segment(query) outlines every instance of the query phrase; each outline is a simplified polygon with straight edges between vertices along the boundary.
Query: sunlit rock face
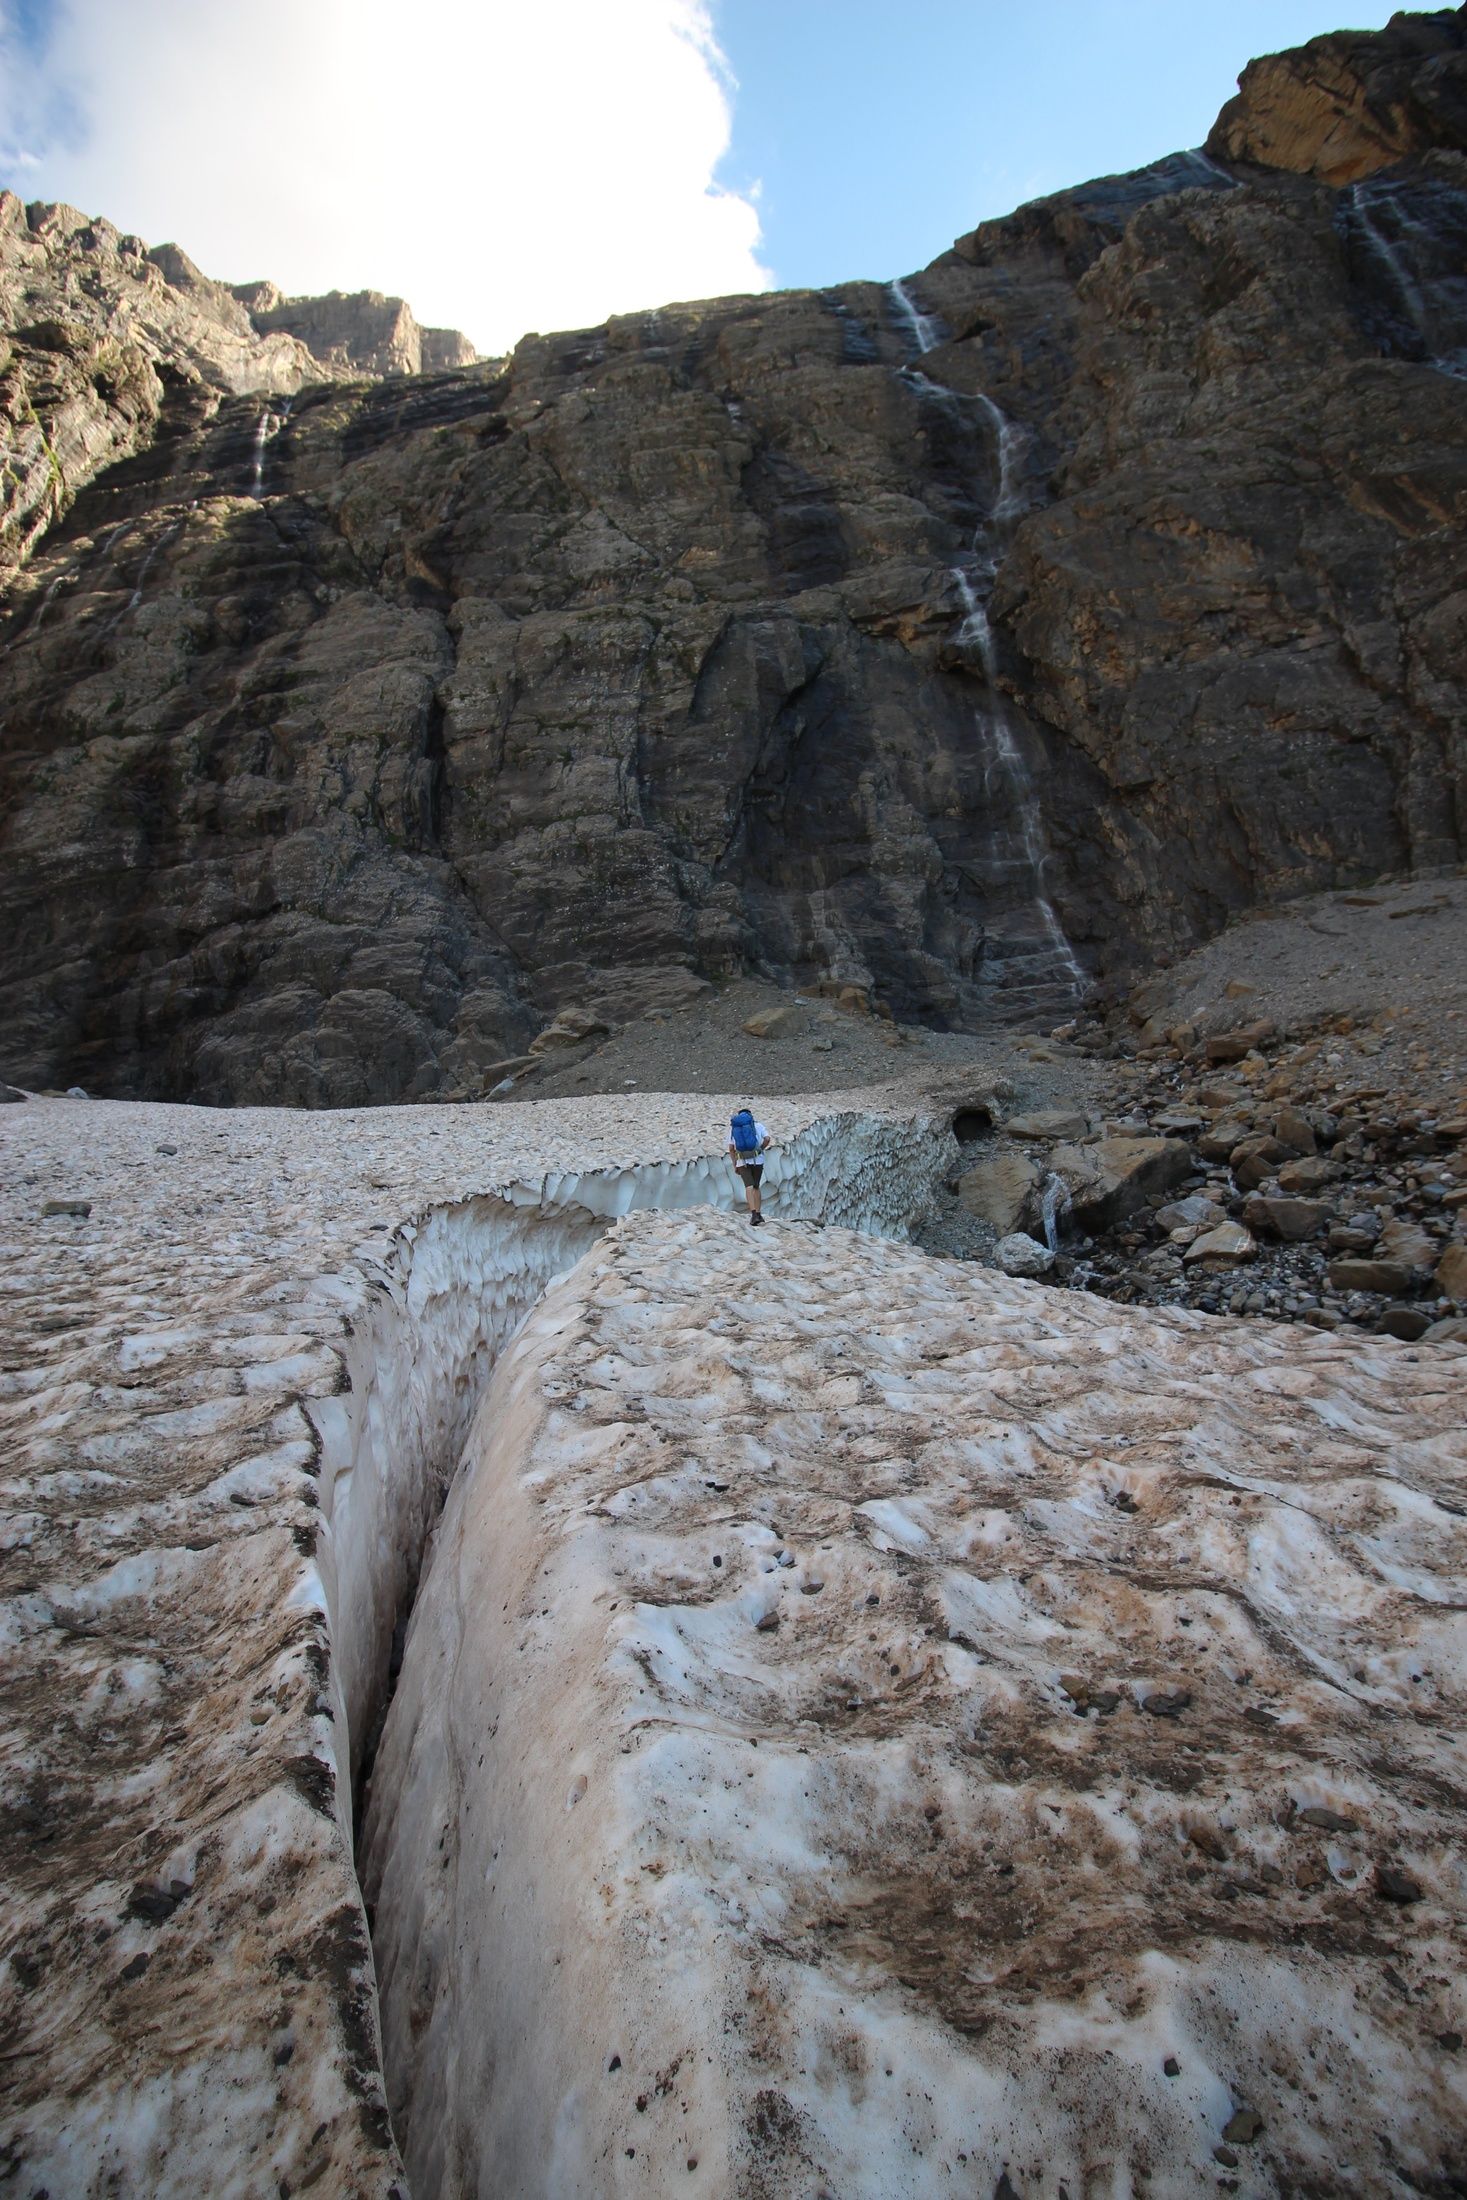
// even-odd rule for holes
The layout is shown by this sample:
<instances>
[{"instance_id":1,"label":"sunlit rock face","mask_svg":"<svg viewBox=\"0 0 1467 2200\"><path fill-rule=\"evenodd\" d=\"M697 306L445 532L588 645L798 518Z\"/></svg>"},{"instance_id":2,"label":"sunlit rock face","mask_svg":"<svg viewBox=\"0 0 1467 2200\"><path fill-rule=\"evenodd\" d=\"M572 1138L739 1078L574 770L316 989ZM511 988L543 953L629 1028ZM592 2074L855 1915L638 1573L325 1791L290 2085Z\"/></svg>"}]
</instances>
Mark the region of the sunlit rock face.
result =
<instances>
[{"instance_id":1,"label":"sunlit rock face","mask_svg":"<svg viewBox=\"0 0 1467 2200\"><path fill-rule=\"evenodd\" d=\"M1366 91L1387 61L1413 119L1395 159L1338 185L1267 154L1178 155L986 223L896 292L873 283L672 308L522 344L510 361L386 381L220 401L193 382L143 392L124 450L40 543L11 598L0 678L0 1017L8 1075L138 1094L339 1104L473 1093L562 1008L614 995L648 966L855 986L928 1023L1056 1020L1083 973L1118 973L1215 930L1231 912L1285 894L1459 860L1467 412L1467 171L1444 92L1461 60L1455 17L1351 41L1340 64ZM1262 115L1269 71L1248 79L1228 131ZM1305 68L1299 98L1328 101Z\"/></svg>"},{"instance_id":2,"label":"sunlit rock face","mask_svg":"<svg viewBox=\"0 0 1467 2200\"><path fill-rule=\"evenodd\" d=\"M66 204L23 202L9 190L0 191L0 328L7 340L0 356L0 430L6 453L0 476L0 578L7 578L97 473L153 442L166 394L193 393L195 417L210 418L223 396L257 392L285 397L306 383L375 377L473 362L474 348L455 330L423 330L404 301L372 292L288 299L270 282L227 286L208 277L173 243L154 247Z\"/></svg>"},{"instance_id":3,"label":"sunlit rock face","mask_svg":"<svg viewBox=\"0 0 1467 2200\"><path fill-rule=\"evenodd\" d=\"M1467 154L1467 29L1460 8L1394 16L1384 31L1374 34L1344 31L1315 38L1298 50L1253 61L1241 76L1239 95L1224 108L1207 142L1209 155L1311 174L1330 184L1349 184L1408 157L1441 147Z\"/></svg>"}]
</instances>

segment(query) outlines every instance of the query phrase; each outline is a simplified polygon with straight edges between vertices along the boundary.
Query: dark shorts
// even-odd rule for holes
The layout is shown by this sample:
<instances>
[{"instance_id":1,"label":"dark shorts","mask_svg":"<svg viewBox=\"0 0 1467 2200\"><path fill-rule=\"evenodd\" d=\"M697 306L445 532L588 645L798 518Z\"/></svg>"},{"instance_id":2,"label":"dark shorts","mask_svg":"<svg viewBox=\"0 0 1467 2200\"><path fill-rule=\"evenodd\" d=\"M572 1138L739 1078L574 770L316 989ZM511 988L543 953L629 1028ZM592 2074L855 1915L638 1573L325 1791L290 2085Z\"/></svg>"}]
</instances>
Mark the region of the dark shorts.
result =
<instances>
[{"instance_id":1,"label":"dark shorts","mask_svg":"<svg viewBox=\"0 0 1467 2200\"><path fill-rule=\"evenodd\" d=\"M746 1184L758 1187L761 1183L763 1172L763 1164L758 1162L748 1163L736 1163L736 1173Z\"/></svg>"}]
</instances>

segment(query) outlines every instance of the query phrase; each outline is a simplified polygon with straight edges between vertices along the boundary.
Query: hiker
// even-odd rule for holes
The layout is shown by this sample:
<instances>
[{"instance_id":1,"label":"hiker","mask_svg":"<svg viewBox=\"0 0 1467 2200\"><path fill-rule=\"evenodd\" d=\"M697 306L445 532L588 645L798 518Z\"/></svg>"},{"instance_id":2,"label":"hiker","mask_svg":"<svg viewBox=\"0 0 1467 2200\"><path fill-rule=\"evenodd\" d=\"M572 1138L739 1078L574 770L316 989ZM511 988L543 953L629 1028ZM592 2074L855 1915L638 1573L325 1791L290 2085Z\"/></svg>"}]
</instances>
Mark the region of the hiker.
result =
<instances>
[{"instance_id":1,"label":"hiker","mask_svg":"<svg viewBox=\"0 0 1467 2200\"><path fill-rule=\"evenodd\" d=\"M762 1123L757 1121L749 1108L743 1107L731 1116L728 1155L745 1189L745 1200L751 1226L762 1225L761 1201L762 1156L771 1144L770 1133Z\"/></svg>"}]
</instances>

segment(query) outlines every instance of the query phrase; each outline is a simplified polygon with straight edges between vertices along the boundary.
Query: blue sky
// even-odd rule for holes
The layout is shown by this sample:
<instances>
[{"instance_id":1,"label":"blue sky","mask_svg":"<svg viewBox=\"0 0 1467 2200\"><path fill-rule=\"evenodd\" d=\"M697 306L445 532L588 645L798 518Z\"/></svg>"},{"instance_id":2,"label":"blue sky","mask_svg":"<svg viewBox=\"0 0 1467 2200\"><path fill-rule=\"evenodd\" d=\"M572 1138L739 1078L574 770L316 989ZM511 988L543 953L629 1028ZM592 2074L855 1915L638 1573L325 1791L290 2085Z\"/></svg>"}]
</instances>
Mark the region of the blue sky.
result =
<instances>
[{"instance_id":1,"label":"blue sky","mask_svg":"<svg viewBox=\"0 0 1467 2200\"><path fill-rule=\"evenodd\" d=\"M732 144L719 176L740 193L757 184L763 259L781 288L911 272L978 222L1070 184L1140 166L1169 151L1200 145L1246 61L1340 27L1379 28L1394 10L1353 0L1230 0L1219 8L1185 0L778 0L717 0L713 20L735 78Z\"/></svg>"},{"instance_id":2,"label":"blue sky","mask_svg":"<svg viewBox=\"0 0 1467 2200\"><path fill-rule=\"evenodd\" d=\"M0 178L27 198L63 199L156 243L173 240L220 280L275 279L289 294L372 287L407 297L423 321L464 328L483 351L503 351L527 331L572 328L679 299L914 272L975 224L1028 199L1201 142L1246 60L1336 27L1344 5L1361 29L1381 26L1390 9L1336 0L1036 0L418 0L222 0L0 0Z\"/></svg>"}]
</instances>

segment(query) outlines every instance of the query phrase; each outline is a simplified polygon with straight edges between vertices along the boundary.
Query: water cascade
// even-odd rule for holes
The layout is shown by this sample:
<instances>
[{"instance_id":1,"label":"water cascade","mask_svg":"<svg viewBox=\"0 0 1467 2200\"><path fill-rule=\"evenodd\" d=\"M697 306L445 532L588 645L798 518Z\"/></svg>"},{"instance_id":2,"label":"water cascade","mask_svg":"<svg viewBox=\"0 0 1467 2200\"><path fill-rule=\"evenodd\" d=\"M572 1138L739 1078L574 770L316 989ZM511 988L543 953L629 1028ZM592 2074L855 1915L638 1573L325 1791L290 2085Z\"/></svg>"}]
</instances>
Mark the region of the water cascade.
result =
<instances>
[{"instance_id":1,"label":"water cascade","mask_svg":"<svg viewBox=\"0 0 1467 2200\"><path fill-rule=\"evenodd\" d=\"M985 392L963 397L910 365L900 372L920 401L954 415L963 407L977 408L987 424L995 457L996 491L990 513L977 525L967 557L947 569L963 613L955 638L960 648L978 657L987 694L977 713L985 751L985 789L1003 797L1017 821L1009 840L1013 851L999 854L997 869L1017 874L1040 921L1041 939L990 940L990 961L1001 968L1004 987L1031 1007L1065 1005L1079 997L1088 982L1046 890L1044 871L1048 858L1037 791L997 682L996 656L987 603L1008 538L1026 508L1022 477L1026 435ZM944 339L940 322L923 313L902 283L888 286L895 315L922 357Z\"/></svg>"},{"instance_id":2,"label":"water cascade","mask_svg":"<svg viewBox=\"0 0 1467 2200\"><path fill-rule=\"evenodd\" d=\"M264 494L264 471L267 446L284 428L290 417L292 400L288 395L283 401L278 415L267 406L259 416L253 440L250 496L258 501Z\"/></svg>"},{"instance_id":3,"label":"water cascade","mask_svg":"<svg viewBox=\"0 0 1467 2200\"><path fill-rule=\"evenodd\" d=\"M1069 1189L1058 1175L1051 1171L1041 1184L1040 1201L1041 1219L1045 1242L1051 1252L1057 1252L1059 1248L1059 1219L1071 1204Z\"/></svg>"},{"instance_id":4,"label":"water cascade","mask_svg":"<svg viewBox=\"0 0 1467 2200\"><path fill-rule=\"evenodd\" d=\"M172 521L149 547L138 570L133 587L124 605L116 611L101 632L103 637L109 635L142 604L148 575L160 554L179 536L185 526L185 516L181 515ZM119 528L110 540L116 541L124 530Z\"/></svg>"},{"instance_id":5,"label":"water cascade","mask_svg":"<svg viewBox=\"0 0 1467 2200\"><path fill-rule=\"evenodd\" d=\"M1202 149L1190 149L1177 156L1211 182L1217 182L1229 189L1238 189L1238 180L1224 169Z\"/></svg>"},{"instance_id":6,"label":"water cascade","mask_svg":"<svg viewBox=\"0 0 1467 2200\"><path fill-rule=\"evenodd\" d=\"M920 311L901 281L893 281L887 288L897 318L906 329L919 354L926 355L941 341L941 331L938 323Z\"/></svg>"},{"instance_id":7,"label":"water cascade","mask_svg":"<svg viewBox=\"0 0 1467 2200\"><path fill-rule=\"evenodd\" d=\"M1439 240L1414 217L1402 191L1374 192L1358 181L1350 186L1342 208L1346 236L1358 243L1366 263L1375 271L1387 301L1388 335L1392 349L1404 349L1437 371L1467 377L1467 287L1458 268L1429 266L1423 271L1416 262L1437 260L1442 252Z\"/></svg>"}]
</instances>

